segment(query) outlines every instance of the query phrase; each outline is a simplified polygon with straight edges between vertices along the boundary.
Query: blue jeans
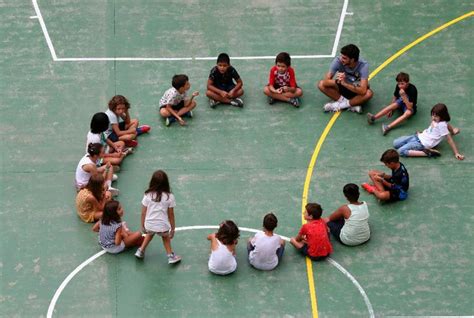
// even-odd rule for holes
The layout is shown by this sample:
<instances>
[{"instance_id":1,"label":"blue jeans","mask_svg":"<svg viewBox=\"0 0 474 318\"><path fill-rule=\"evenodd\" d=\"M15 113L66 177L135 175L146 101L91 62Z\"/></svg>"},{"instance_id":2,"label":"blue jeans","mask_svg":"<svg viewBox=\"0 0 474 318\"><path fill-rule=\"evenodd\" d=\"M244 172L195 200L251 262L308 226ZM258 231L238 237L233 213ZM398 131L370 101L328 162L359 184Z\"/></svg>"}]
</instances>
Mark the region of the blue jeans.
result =
<instances>
[{"instance_id":1,"label":"blue jeans","mask_svg":"<svg viewBox=\"0 0 474 318\"><path fill-rule=\"evenodd\" d=\"M408 156L408 151L411 150L424 150L425 148L421 143L417 135L413 135L409 136L403 136L398 138L394 140L393 145L395 149L399 152L401 156L406 157Z\"/></svg>"}]
</instances>

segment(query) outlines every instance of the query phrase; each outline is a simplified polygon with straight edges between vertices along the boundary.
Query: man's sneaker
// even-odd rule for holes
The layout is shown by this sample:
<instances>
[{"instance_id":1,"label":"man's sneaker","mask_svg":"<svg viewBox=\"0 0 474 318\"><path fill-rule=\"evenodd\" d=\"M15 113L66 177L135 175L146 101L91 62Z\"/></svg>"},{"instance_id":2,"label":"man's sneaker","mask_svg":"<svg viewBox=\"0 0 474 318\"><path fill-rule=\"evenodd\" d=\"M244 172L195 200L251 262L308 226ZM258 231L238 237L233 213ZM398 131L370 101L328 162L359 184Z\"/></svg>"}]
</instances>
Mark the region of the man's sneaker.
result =
<instances>
[{"instance_id":1,"label":"man's sneaker","mask_svg":"<svg viewBox=\"0 0 474 318\"><path fill-rule=\"evenodd\" d=\"M193 112L191 111L186 112L188 113L183 114L183 117L193 118Z\"/></svg>"},{"instance_id":2,"label":"man's sneaker","mask_svg":"<svg viewBox=\"0 0 474 318\"><path fill-rule=\"evenodd\" d=\"M112 181L116 181L118 178L119 177L115 174L113 174Z\"/></svg>"},{"instance_id":3,"label":"man's sneaker","mask_svg":"<svg viewBox=\"0 0 474 318\"><path fill-rule=\"evenodd\" d=\"M269 105L273 105L275 101L272 97L269 96L268 99L268 103Z\"/></svg>"},{"instance_id":4,"label":"man's sneaker","mask_svg":"<svg viewBox=\"0 0 474 318\"><path fill-rule=\"evenodd\" d=\"M169 255L168 256L168 264L173 264L177 263L181 261L181 257L173 253Z\"/></svg>"},{"instance_id":5,"label":"man's sneaker","mask_svg":"<svg viewBox=\"0 0 474 318\"><path fill-rule=\"evenodd\" d=\"M135 257L139 259L143 259L145 254L144 253L140 248L138 248L134 255L135 255Z\"/></svg>"},{"instance_id":6,"label":"man's sneaker","mask_svg":"<svg viewBox=\"0 0 474 318\"><path fill-rule=\"evenodd\" d=\"M432 148L426 148L422 151L429 157L437 157L441 156L441 153L439 151Z\"/></svg>"},{"instance_id":7,"label":"man's sneaker","mask_svg":"<svg viewBox=\"0 0 474 318\"><path fill-rule=\"evenodd\" d=\"M123 149L122 153L124 153L126 155L133 154L134 152L134 148L130 147L127 147ZM114 170L115 172L115 169Z\"/></svg>"},{"instance_id":8,"label":"man's sneaker","mask_svg":"<svg viewBox=\"0 0 474 318\"><path fill-rule=\"evenodd\" d=\"M348 109L349 111L354 112L360 114L362 114L362 107L360 106L350 106Z\"/></svg>"},{"instance_id":9,"label":"man's sneaker","mask_svg":"<svg viewBox=\"0 0 474 318\"><path fill-rule=\"evenodd\" d=\"M390 129L388 125L386 124L382 124L382 132L384 136L388 133Z\"/></svg>"},{"instance_id":10,"label":"man's sneaker","mask_svg":"<svg viewBox=\"0 0 474 318\"><path fill-rule=\"evenodd\" d=\"M149 132L151 129L152 128L148 125L143 125L136 128L137 135L141 135L141 134Z\"/></svg>"},{"instance_id":11,"label":"man's sneaker","mask_svg":"<svg viewBox=\"0 0 474 318\"><path fill-rule=\"evenodd\" d=\"M371 113L367 113L367 120L369 125L370 123L370 125L374 123L375 121L375 116Z\"/></svg>"},{"instance_id":12,"label":"man's sneaker","mask_svg":"<svg viewBox=\"0 0 474 318\"><path fill-rule=\"evenodd\" d=\"M220 104L220 102L213 99L209 98L209 105L211 108L215 108L216 106Z\"/></svg>"},{"instance_id":13,"label":"man's sneaker","mask_svg":"<svg viewBox=\"0 0 474 318\"><path fill-rule=\"evenodd\" d=\"M111 193L112 197L118 196L120 192L119 189L113 188L114 187L110 187L109 186L108 191Z\"/></svg>"},{"instance_id":14,"label":"man's sneaker","mask_svg":"<svg viewBox=\"0 0 474 318\"><path fill-rule=\"evenodd\" d=\"M236 98L236 99L231 100L230 104L233 106L242 108L243 106L243 102L240 98Z\"/></svg>"},{"instance_id":15,"label":"man's sneaker","mask_svg":"<svg viewBox=\"0 0 474 318\"><path fill-rule=\"evenodd\" d=\"M138 142L135 140L127 140L124 142L126 147L136 147L138 146Z\"/></svg>"},{"instance_id":16,"label":"man's sneaker","mask_svg":"<svg viewBox=\"0 0 474 318\"><path fill-rule=\"evenodd\" d=\"M337 102L329 102L331 103L327 103L323 106L323 110L326 112L335 112L340 111L339 103Z\"/></svg>"},{"instance_id":17,"label":"man's sneaker","mask_svg":"<svg viewBox=\"0 0 474 318\"><path fill-rule=\"evenodd\" d=\"M176 118L174 116L170 116L166 118L165 123L166 126L170 126L173 122L176 122Z\"/></svg>"},{"instance_id":18,"label":"man's sneaker","mask_svg":"<svg viewBox=\"0 0 474 318\"><path fill-rule=\"evenodd\" d=\"M367 192L373 194L376 189L376 187L367 183L364 183L361 185L363 189L364 188Z\"/></svg>"},{"instance_id":19,"label":"man's sneaker","mask_svg":"<svg viewBox=\"0 0 474 318\"><path fill-rule=\"evenodd\" d=\"M297 98L291 98L289 102L292 105L296 108L299 108L300 104L299 99Z\"/></svg>"}]
</instances>

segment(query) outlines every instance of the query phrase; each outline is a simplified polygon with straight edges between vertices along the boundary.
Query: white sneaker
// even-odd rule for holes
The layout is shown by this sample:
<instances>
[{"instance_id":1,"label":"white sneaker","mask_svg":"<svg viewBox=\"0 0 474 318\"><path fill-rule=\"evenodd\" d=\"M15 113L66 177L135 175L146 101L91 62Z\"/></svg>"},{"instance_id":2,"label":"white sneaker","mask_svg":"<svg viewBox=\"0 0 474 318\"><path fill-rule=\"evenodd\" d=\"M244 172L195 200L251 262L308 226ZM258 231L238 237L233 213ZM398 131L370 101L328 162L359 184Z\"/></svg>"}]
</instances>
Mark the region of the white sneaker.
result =
<instances>
[{"instance_id":1,"label":"white sneaker","mask_svg":"<svg viewBox=\"0 0 474 318\"><path fill-rule=\"evenodd\" d=\"M352 106L348 108L349 111L354 112L360 114L362 113L362 107L360 106Z\"/></svg>"},{"instance_id":2,"label":"white sneaker","mask_svg":"<svg viewBox=\"0 0 474 318\"><path fill-rule=\"evenodd\" d=\"M135 254L134 254L136 258L143 259L144 257L144 252L139 248L138 248Z\"/></svg>"},{"instance_id":3,"label":"white sneaker","mask_svg":"<svg viewBox=\"0 0 474 318\"><path fill-rule=\"evenodd\" d=\"M168 256L168 264L173 264L177 263L181 261L181 257L173 253Z\"/></svg>"},{"instance_id":4,"label":"white sneaker","mask_svg":"<svg viewBox=\"0 0 474 318\"><path fill-rule=\"evenodd\" d=\"M113 174L112 181L116 181L118 178L119 177L115 174Z\"/></svg>"},{"instance_id":5,"label":"white sneaker","mask_svg":"<svg viewBox=\"0 0 474 318\"><path fill-rule=\"evenodd\" d=\"M326 112L335 112L340 111L340 107L339 102L335 101L335 102L326 103L323 107L323 110Z\"/></svg>"},{"instance_id":6,"label":"white sneaker","mask_svg":"<svg viewBox=\"0 0 474 318\"><path fill-rule=\"evenodd\" d=\"M120 192L119 189L113 188L114 187L109 187L108 190L111 194L113 197L118 196Z\"/></svg>"}]
</instances>

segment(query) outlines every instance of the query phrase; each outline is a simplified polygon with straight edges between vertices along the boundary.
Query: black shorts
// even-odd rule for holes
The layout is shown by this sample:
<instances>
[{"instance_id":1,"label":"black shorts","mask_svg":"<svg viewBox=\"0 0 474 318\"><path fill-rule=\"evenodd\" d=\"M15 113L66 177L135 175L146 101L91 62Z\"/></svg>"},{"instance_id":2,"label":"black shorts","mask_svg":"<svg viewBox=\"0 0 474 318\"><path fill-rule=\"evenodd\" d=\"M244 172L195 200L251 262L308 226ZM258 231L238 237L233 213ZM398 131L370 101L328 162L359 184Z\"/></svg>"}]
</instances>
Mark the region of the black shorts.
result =
<instances>
[{"instance_id":1,"label":"black shorts","mask_svg":"<svg viewBox=\"0 0 474 318\"><path fill-rule=\"evenodd\" d=\"M108 140L109 138L112 142L116 142L119 141L119 137L114 133L116 132L112 132L108 137ZM121 131L126 130L125 122L123 121L118 124Z\"/></svg>"},{"instance_id":2,"label":"black shorts","mask_svg":"<svg viewBox=\"0 0 474 318\"><path fill-rule=\"evenodd\" d=\"M308 250L308 245L306 244L304 244L300 250L299 248L299 252L303 255L309 257L311 260L316 261L320 261L325 259L330 255L314 257L309 255Z\"/></svg>"},{"instance_id":3,"label":"black shorts","mask_svg":"<svg viewBox=\"0 0 474 318\"><path fill-rule=\"evenodd\" d=\"M398 189L390 189L388 190L390 193L390 197L388 201L389 202L403 201L407 198L408 194L404 191L402 191Z\"/></svg>"},{"instance_id":4,"label":"black shorts","mask_svg":"<svg viewBox=\"0 0 474 318\"><path fill-rule=\"evenodd\" d=\"M349 100L353 98L358 95L358 94L351 91L345 87L340 84L337 84L339 93L344 97Z\"/></svg>"},{"instance_id":5,"label":"black shorts","mask_svg":"<svg viewBox=\"0 0 474 318\"><path fill-rule=\"evenodd\" d=\"M182 101L176 105L173 105L171 106L174 111L178 111L184 107L184 100ZM162 108L166 108L166 104L165 106L161 106L160 109Z\"/></svg>"},{"instance_id":6,"label":"black shorts","mask_svg":"<svg viewBox=\"0 0 474 318\"><path fill-rule=\"evenodd\" d=\"M232 82L233 83L227 83L229 84L223 83L215 83L214 85L220 90L222 90L228 92L235 88L236 85Z\"/></svg>"}]
</instances>

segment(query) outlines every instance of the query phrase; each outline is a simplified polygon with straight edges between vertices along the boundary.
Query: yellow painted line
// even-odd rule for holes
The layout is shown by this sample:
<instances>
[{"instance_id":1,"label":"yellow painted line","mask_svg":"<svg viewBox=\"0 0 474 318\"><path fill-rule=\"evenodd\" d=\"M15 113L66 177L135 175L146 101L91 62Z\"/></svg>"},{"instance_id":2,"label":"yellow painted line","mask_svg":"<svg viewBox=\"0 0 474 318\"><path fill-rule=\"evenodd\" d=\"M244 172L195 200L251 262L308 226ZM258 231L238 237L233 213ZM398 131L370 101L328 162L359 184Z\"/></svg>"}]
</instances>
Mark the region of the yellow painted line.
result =
<instances>
[{"instance_id":1,"label":"yellow painted line","mask_svg":"<svg viewBox=\"0 0 474 318\"><path fill-rule=\"evenodd\" d=\"M306 223L304 217L305 207L308 201L308 194L312 176L320 150L329 132L340 115L340 112L336 112L331 118L319 139L314 150L307 170L303 191L302 200L302 224ZM471 11L442 25L420 37L403 48L390 57L372 72L369 76L369 81L392 62L400 56L418 44L446 28L467 18L474 16L474 11ZM314 318L318 318L317 301L314 279L312 262L307 256L306 260L309 289L311 302L312 316Z\"/></svg>"}]
</instances>

